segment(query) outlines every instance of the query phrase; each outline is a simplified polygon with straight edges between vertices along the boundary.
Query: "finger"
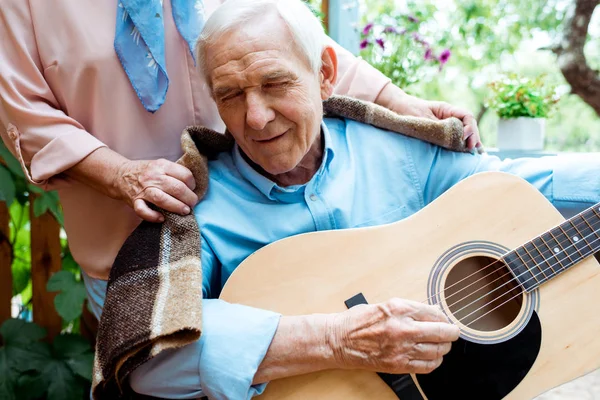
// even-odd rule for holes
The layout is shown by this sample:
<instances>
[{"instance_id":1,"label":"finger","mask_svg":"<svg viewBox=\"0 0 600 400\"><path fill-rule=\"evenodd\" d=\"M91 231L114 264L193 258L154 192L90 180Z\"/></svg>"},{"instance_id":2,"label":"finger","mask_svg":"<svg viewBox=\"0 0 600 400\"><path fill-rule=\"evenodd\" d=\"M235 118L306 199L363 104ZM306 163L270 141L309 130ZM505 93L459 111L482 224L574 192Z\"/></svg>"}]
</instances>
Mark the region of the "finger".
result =
<instances>
[{"instance_id":1,"label":"finger","mask_svg":"<svg viewBox=\"0 0 600 400\"><path fill-rule=\"evenodd\" d=\"M163 179L161 179L160 187L163 191L181 202L186 204L190 208L194 207L198 201L198 198L194 192L185 184L181 181L177 179L170 176L163 176ZM187 212L183 212L184 210L181 211L185 214L189 214L189 209Z\"/></svg>"},{"instance_id":2,"label":"finger","mask_svg":"<svg viewBox=\"0 0 600 400\"><path fill-rule=\"evenodd\" d=\"M407 365L408 372L410 373L423 374L431 372L441 365L443 360L444 359L440 358L435 360L410 360Z\"/></svg>"},{"instance_id":3,"label":"finger","mask_svg":"<svg viewBox=\"0 0 600 400\"><path fill-rule=\"evenodd\" d=\"M451 343L447 342L443 343L419 343L415 344L409 354L411 359L430 360L434 360L438 359L442 357L450 351L451 347Z\"/></svg>"},{"instance_id":4,"label":"finger","mask_svg":"<svg viewBox=\"0 0 600 400\"><path fill-rule=\"evenodd\" d=\"M165 165L164 170L166 174L184 183L191 190L195 190L196 183L192 173L189 169L179 164L172 162L168 161Z\"/></svg>"},{"instance_id":5,"label":"finger","mask_svg":"<svg viewBox=\"0 0 600 400\"><path fill-rule=\"evenodd\" d=\"M439 306L434 306L421 303L415 303L414 306L415 312L411 316L415 321L430 322L448 322L448 318L441 310Z\"/></svg>"},{"instance_id":6,"label":"finger","mask_svg":"<svg viewBox=\"0 0 600 400\"><path fill-rule=\"evenodd\" d=\"M455 325L445 322L423 322L415 321L416 328L415 335L416 342L431 343L442 343L456 341L459 337L460 330Z\"/></svg>"},{"instance_id":7,"label":"finger","mask_svg":"<svg viewBox=\"0 0 600 400\"><path fill-rule=\"evenodd\" d=\"M182 215L186 215L190 213L190 207L185 204L179 200L166 193L162 190L156 187L148 187L141 193L140 198L157 206L158 207L170 212L177 213Z\"/></svg>"},{"instance_id":8,"label":"finger","mask_svg":"<svg viewBox=\"0 0 600 400\"><path fill-rule=\"evenodd\" d=\"M466 114L463 118L463 123L465 127L469 127L470 132L474 135L479 139L480 137L477 120L474 118L472 114Z\"/></svg>"},{"instance_id":9,"label":"finger","mask_svg":"<svg viewBox=\"0 0 600 400\"><path fill-rule=\"evenodd\" d=\"M467 149L471 150L475 148L478 142L478 138L474 135L472 135L467 138L467 142L466 143Z\"/></svg>"},{"instance_id":10,"label":"finger","mask_svg":"<svg viewBox=\"0 0 600 400\"><path fill-rule=\"evenodd\" d=\"M136 199L133 204L133 208L137 215L144 220L151 222L164 222L164 216L160 212L153 210L148 206L144 200L140 199Z\"/></svg>"}]
</instances>

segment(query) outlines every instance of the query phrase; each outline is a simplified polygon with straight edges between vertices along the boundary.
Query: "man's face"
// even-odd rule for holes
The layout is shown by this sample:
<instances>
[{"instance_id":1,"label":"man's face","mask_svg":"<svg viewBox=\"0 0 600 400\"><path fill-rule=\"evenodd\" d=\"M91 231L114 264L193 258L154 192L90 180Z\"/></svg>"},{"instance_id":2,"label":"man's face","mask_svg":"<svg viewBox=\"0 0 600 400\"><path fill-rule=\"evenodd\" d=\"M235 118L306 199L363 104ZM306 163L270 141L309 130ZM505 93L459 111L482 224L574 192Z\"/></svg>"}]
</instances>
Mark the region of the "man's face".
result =
<instances>
[{"instance_id":1,"label":"man's face","mask_svg":"<svg viewBox=\"0 0 600 400\"><path fill-rule=\"evenodd\" d=\"M291 33L274 10L258 20L249 21L245 26L227 33L206 49L206 72L221 117L239 146L248 157L271 175L283 174L295 168L304 157L319 134L322 117L322 90L318 75L310 69L308 62L298 51L293 43Z\"/></svg>"}]
</instances>

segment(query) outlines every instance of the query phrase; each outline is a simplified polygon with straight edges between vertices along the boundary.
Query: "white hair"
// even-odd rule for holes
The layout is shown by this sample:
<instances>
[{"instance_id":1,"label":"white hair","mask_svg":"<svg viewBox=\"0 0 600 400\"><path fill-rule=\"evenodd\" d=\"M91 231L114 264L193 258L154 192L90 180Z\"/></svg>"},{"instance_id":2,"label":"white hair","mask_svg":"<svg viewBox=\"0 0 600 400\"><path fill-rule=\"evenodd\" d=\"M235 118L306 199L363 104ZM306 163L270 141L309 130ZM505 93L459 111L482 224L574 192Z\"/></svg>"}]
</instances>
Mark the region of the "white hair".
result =
<instances>
[{"instance_id":1,"label":"white hair","mask_svg":"<svg viewBox=\"0 0 600 400\"><path fill-rule=\"evenodd\" d=\"M257 18L264 15L271 9L276 10L291 32L293 40L302 54L308 62L311 69L316 73L320 70L322 52L327 42L323 28L319 20L302 0L228 0L218 7L206 22L196 44L195 53L198 67L201 73L206 74L205 55L206 47L213 44L224 34L246 24L251 23Z\"/></svg>"}]
</instances>

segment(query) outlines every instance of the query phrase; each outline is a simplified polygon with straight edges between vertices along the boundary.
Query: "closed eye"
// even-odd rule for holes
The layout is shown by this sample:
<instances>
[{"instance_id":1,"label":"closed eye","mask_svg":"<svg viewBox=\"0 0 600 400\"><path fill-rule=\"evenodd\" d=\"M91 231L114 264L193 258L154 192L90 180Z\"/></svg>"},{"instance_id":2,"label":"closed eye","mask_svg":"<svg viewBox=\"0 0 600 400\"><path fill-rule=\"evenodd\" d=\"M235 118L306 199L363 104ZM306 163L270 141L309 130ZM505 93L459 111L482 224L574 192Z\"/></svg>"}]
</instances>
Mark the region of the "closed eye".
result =
<instances>
[{"instance_id":1,"label":"closed eye","mask_svg":"<svg viewBox=\"0 0 600 400\"><path fill-rule=\"evenodd\" d=\"M241 91L237 91L233 92L230 92L227 94L221 97L220 96L220 101L222 102L226 101L231 100L239 96L244 92Z\"/></svg>"},{"instance_id":2,"label":"closed eye","mask_svg":"<svg viewBox=\"0 0 600 400\"><path fill-rule=\"evenodd\" d=\"M283 88L287 86L288 82L270 82L263 85L263 88L268 89L279 89Z\"/></svg>"}]
</instances>

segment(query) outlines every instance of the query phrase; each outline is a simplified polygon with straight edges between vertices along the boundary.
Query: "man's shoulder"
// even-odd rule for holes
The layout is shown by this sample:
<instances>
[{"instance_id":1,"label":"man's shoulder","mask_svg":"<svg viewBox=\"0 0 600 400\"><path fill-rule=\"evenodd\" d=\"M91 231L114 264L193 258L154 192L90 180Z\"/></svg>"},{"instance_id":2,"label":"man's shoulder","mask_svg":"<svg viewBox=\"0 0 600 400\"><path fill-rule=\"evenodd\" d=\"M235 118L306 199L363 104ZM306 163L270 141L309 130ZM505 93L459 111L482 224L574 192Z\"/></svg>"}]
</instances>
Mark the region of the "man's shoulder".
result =
<instances>
[{"instance_id":1,"label":"man's shoulder","mask_svg":"<svg viewBox=\"0 0 600 400\"><path fill-rule=\"evenodd\" d=\"M392 131L359 121L347 118L325 118L325 122L332 136L332 137L356 144L362 148L389 146L394 148L398 147L404 149L408 146L413 150L421 148L424 150L430 150L436 146L432 144L406 135L401 132Z\"/></svg>"}]
</instances>

